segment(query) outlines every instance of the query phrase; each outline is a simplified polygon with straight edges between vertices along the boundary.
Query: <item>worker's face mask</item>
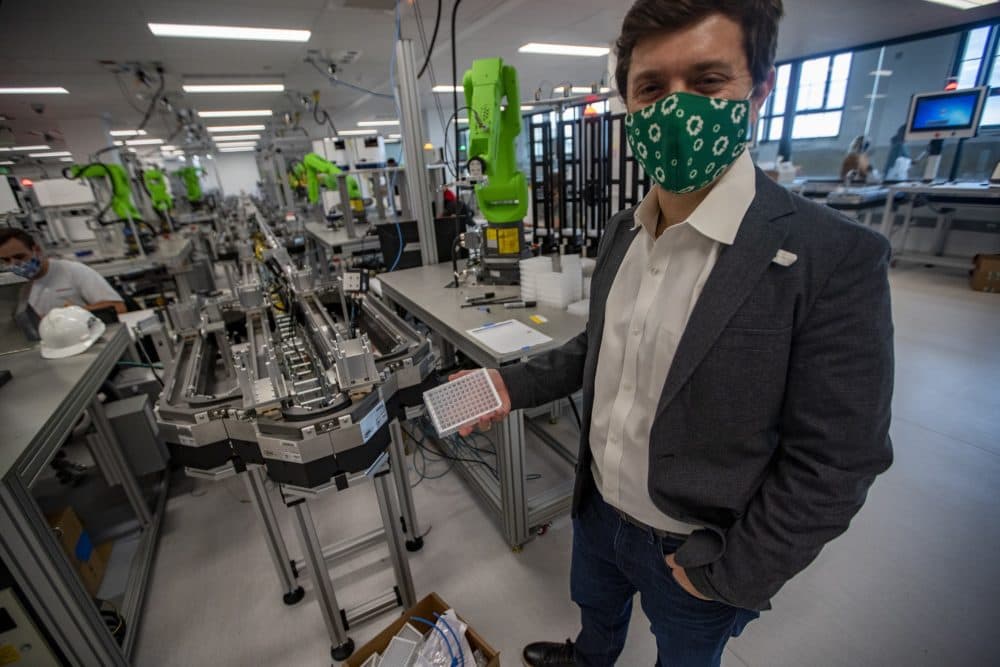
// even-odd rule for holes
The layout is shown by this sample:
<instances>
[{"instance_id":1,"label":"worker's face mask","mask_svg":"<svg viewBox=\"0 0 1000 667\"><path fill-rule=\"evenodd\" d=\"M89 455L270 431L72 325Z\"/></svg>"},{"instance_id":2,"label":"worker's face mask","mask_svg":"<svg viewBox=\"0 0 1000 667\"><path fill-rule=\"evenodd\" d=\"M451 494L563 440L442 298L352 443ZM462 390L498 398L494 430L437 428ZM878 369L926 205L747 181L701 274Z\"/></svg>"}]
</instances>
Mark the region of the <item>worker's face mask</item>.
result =
<instances>
[{"instance_id":1,"label":"worker's face mask","mask_svg":"<svg viewBox=\"0 0 1000 667\"><path fill-rule=\"evenodd\" d=\"M745 149L749 136L750 100L719 99L678 91L636 112L627 114L625 120L628 140L633 152L646 174L661 187L671 192L686 193L705 188L719 178L728 166L738 158Z\"/></svg>"},{"instance_id":2,"label":"worker's face mask","mask_svg":"<svg viewBox=\"0 0 1000 667\"><path fill-rule=\"evenodd\" d=\"M11 264L9 268L11 272L20 277L30 280L34 279L39 273L41 269L41 261L37 255L23 262Z\"/></svg>"}]
</instances>

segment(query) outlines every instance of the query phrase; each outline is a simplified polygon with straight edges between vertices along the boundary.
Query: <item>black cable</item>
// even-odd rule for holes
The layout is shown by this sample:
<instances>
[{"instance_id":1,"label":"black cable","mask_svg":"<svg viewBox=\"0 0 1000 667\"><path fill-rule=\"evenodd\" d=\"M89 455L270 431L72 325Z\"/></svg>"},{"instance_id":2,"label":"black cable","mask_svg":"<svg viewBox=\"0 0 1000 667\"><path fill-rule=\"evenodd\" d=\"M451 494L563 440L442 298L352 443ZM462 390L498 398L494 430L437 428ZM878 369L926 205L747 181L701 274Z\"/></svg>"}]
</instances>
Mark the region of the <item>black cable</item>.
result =
<instances>
[{"instance_id":1,"label":"black cable","mask_svg":"<svg viewBox=\"0 0 1000 667\"><path fill-rule=\"evenodd\" d=\"M165 386L163 381L153 366L154 365L145 348L141 341L137 341L135 347L138 349L140 354L149 366L152 373L162 388Z\"/></svg>"},{"instance_id":2,"label":"black cable","mask_svg":"<svg viewBox=\"0 0 1000 667\"><path fill-rule=\"evenodd\" d=\"M574 415L580 431L582 432L582 421L574 400L571 396L568 399L571 408Z\"/></svg>"},{"instance_id":3,"label":"black cable","mask_svg":"<svg viewBox=\"0 0 1000 667\"><path fill-rule=\"evenodd\" d=\"M459 109L458 102L457 59L456 28L457 11L462 0L455 0L451 16L451 51L453 88L452 92L454 117L457 119ZM455 177L458 178L460 173L460 134L458 124L456 119L454 132L455 150L455 160L456 170Z\"/></svg>"},{"instance_id":4,"label":"black cable","mask_svg":"<svg viewBox=\"0 0 1000 667\"><path fill-rule=\"evenodd\" d=\"M417 79L422 77L430 62L438 33L442 16L442 0L438 0L434 30L431 38L429 47L427 47L425 60L418 73Z\"/></svg>"},{"instance_id":5,"label":"black cable","mask_svg":"<svg viewBox=\"0 0 1000 667\"><path fill-rule=\"evenodd\" d=\"M165 88L166 79L162 67L158 67L157 71L160 81L157 89L152 99L140 124L137 129L137 133L141 133L144 129L150 118Z\"/></svg>"}]
</instances>

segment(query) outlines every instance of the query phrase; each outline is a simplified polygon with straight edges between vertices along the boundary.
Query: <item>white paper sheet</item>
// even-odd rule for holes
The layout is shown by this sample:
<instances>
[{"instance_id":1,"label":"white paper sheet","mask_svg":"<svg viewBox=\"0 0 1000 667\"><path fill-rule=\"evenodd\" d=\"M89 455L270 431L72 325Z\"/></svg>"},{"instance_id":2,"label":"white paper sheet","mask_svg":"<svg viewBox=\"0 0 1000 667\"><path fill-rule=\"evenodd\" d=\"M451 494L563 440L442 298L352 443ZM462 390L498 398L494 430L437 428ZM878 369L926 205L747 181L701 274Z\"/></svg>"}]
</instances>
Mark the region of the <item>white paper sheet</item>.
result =
<instances>
[{"instance_id":1,"label":"white paper sheet","mask_svg":"<svg viewBox=\"0 0 1000 667\"><path fill-rule=\"evenodd\" d=\"M499 354L507 354L550 342L552 338L517 320L512 319L468 330L468 334L486 345Z\"/></svg>"}]
</instances>

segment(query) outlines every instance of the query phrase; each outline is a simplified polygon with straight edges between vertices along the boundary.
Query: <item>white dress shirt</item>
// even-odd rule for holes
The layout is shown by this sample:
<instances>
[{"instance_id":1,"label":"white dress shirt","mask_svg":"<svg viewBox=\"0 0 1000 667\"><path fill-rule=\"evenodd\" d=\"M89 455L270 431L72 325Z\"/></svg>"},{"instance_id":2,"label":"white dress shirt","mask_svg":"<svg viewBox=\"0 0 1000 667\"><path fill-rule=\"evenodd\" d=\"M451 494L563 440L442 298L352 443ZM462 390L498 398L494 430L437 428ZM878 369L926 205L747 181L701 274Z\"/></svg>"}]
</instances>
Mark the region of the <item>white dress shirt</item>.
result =
<instances>
[{"instance_id":1,"label":"white dress shirt","mask_svg":"<svg viewBox=\"0 0 1000 667\"><path fill-rule=\"evenodd\" d=\"M124 300L96 270L79 262L50 258L48 270L44 276L32 282L28 301L39 317L44 317L50 310L67 304L85 306L104 301L114 301L119 302Z\"/></svg>"},{"instance_id":2,"label":"white dress shirt","mask_svg":"<svg viewBox=\"0 0 1000 667\"><path fill-rule=\"evenodd\" d=\"M655 237L660 215L656 186L648 193L634 213L636 227L642 227L631 244L615 278L606 305L603 335L596 373L595 395L589 443L593 454L592 473L605 501L636 519L659 530L687 535L698 527L669 517L654 505L648 492L650 431L670 366L690 315L717 260L720 244L731 245L755 194L755 173L749 153L744 151L687 220L671 226Z\"/></svg>"}]
</instances>

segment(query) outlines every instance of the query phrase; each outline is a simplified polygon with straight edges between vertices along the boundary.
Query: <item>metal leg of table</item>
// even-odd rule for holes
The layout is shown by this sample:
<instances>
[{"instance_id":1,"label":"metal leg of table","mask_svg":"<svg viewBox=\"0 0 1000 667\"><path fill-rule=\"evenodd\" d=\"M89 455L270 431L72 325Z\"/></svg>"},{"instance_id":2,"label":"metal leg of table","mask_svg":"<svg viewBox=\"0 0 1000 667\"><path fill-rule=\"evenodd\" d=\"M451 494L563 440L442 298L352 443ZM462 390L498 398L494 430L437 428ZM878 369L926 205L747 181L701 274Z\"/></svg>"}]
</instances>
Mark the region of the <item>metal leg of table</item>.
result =
<instances>
[{"instance_id":1,"label":"metal leg of table","mask_svg":"<svg viewBox=\"0 0 1000 667\"><path fill-rule=\"evenodd\" d=\"M94 442L102 441L102 446L106 445L107 449L104 453L107 459L114 468L114 476L118 478L129 502L137 516L139 522L143 529L150 525L152 518L152 514L141 489L129 465L125 459L119 442L104 412L104 408L96 395L91 402L89 411L95 426L102 437Z\"/></svg>"},{"instance_id":2,"label":"metal leg of table","mask_svg":"<svg viewBox=\"0 0 1000 667\"><path fill-rule=\"evenodd\" d=\"M308 568L313 587L331 642L331 655L335 660L343 661L354 652L354 642L347 635L337 599L332 585L323 555L322 546L316 533L315 527L306 499L298 499L292 506L302 549Z\"/></svg>"},{"instance_id":3,"label":"metal leg of table","mask_svg":"<svg viewBox=\"0 0 1000 667\"><path fill-rule=\"evenodd\" d=\"M514 410L500 424L500 440L497 453L500 482L501 510L505 537L516 553L530 539L528 521L528 511L524 475L525 442L524 437L524 418L522 410Z\"/></svg>"},{"instance_id":4,"label":"metal leg of table","mask_svg":"<svg viewBox=\"0 0 1000 667\"><path fill-rule=\"evenodd\" d=\"M895 190L890 188L888 192L881 222L880 231L887 239L891 239L892 226L895 214Z\"/></svg>"},{"instance_id":5,"label":"metal leg of table","mask_svg":"<svg viewBox=\"0 0 1000 667\"><path fill-rule=\"evenodd\" d=\"M911 197L906 205L899 246L896 250L894 254L901 255L905 253L906 242L912 219L914 204L914 198Z\"/></svg>"},{"instance_id":6,"label":"metal leg of table","mask_svg":"<svg viewBox=\"0 0 1000 667\"><path fill-rule=\"evenodd\" d=\"M400 508L400 518L403 532L407 538L405 544L407 551L414 552L420 550L423 545L423 537L420 531L411 489L407 473L406 456L403 444L402 429L398 420L394 420L390 425L391 444L390 457L392 473L395 481Z\"/></svg>"},{"instance_id":7,"label":"metal leg of table","mask_svg":"<svg viewBox=\"0 0 1000 667\"><path fill-rule=\"evenodd\" d=\"M388 480L388 474L384 473L377 476L373 480L383 523L385 528L385 535L389 550L390 559L394 572L398 592L404 608L408 609L415 605L416 601L414 586L407 558L404 549L403 535L397 522L398 510L393 502L392 492Z\"/></svg>"},{"instance_id":8,"label":"metal leg of table","mask_svg":"<svg viewBox=\"0 0 1000 667\"><path fill-rule=\"evenodd\" d=\"M265 488L262 469L258 467L251 467L242 475L250 498L261 520L267 545L274 564L283 593L283 600L286 605L294 605L304 598L304 589L297 585L296 578L274 510Z\"/></svg>"},{"instance_id":9,"label":"metal leg of table","mask_svg":"<svg viewBox=\"0 0 1000 667\"><path fill-rule=\"evenodd\" d=\"M943 255L947 240L948 235L951 229L953 220L953 213L948 212L937 215L935 231L935 239L931 250L932 254L939 256Z\"/></svg>"}]
</instances>

